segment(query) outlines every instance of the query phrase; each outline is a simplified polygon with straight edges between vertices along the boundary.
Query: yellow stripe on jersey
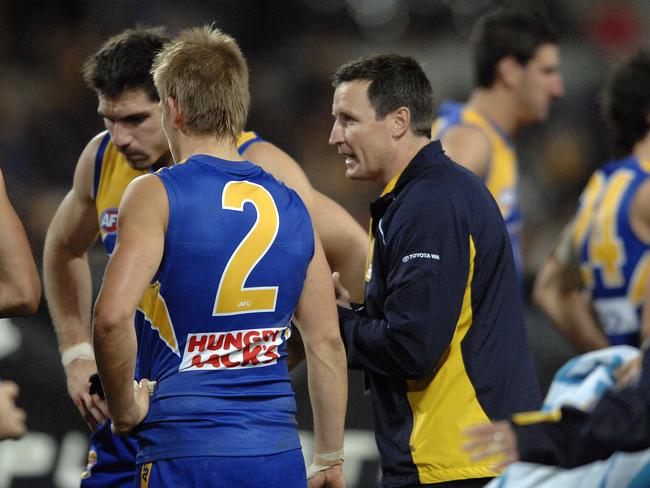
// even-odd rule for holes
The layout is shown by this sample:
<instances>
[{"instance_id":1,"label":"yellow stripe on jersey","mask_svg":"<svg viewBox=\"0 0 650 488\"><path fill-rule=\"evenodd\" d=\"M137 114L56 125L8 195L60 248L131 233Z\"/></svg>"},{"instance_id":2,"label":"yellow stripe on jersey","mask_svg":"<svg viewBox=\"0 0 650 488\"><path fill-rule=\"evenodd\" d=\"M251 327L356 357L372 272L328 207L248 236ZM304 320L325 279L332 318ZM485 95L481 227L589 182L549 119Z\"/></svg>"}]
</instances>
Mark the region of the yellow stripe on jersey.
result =
<instances>
[{"instance_id":1,"label":"yellow stripe on jersey","mask_svg":"<svg viewBox=\"0 0 650 488\"><path fill-rule=\"evenodd\" d=\"M102 214L108 209L118 209L120 201L125 190L129 183L137 177L148 173L148 170L137 170L132 168L128 163L123 155L119 152L110 140L106 147L102 161L100 177L95 200L98 218L103 239L105 232L101 225Z\"/></svg>"},{"instance_id":2,"label":"yellow stripe on jersey","mask_svg":"<svg viewBox=\"0 0 650 488\"><path fill-rule=\"evenodd\" d=\"M647 285L648 276L650 276L650 251L646 251L641 258L635 268L631 279L628 294L628 299L635 307L641 305L644 299Z\"/></svg>"},{"instance_id":3,"label":"yellow stripe on jersey","mask_svg":"<svg viewBox=\"0 0 650 488\"><path fill-rule=\"evenodd\" d=\"M180 357L178 344L174 329L164 298L160 294L160 282L155 282L149 286L142 299L138 308L144 315L146 320L150 323L152 328L158 331L160 337L174 353Z\"/></svg>"},{"instance_id":4,"label":"yellow stripe on jersey","mask_svg":"<svg viewBox=\"0 0 650 488\"><path fill-rule=\"evenodd\" d=\"M242 147L242 146L250 141L259 137L255 132L251 131L242 131L239 135L236 142L236 145L238 149Z\"/></svg>"},{"instance_id":5,"label":"yellow stripe on jersey","mask_svg":"<svg viewBox=\"0 0 650 488\"><path fill-rule=\"evenodd\" d=\"M489 418L478 401L476 392L466 371L461 349L461 343L473 321L471 285L473 280L476 250L473 239L470 235L470 264L468 278L460 315L453 338L445 356L441 360L444 366L437 369L433 379L407 381L407 397L413 413L413 429L410 440L411 454L419 473L420 483L436 483L450 480L492 477L498 474L490 468L495 464L494 458L479 463L472 461L467 453L462 450L461 446L466 439L462 432L472 425L489 422ZM440 466L449 466L442 470ZM446 426L443 430L439 426Z\"/></svg>"},{"instance_id":6,"label":"yellow stripe on jersey","mask_svg":"<svg viewBox=\"0 0 650 488\"><path fill-rule=\"evenodd\" d=\"M562 412L558 409L553 411L542 411L522 412L514 414L512 418L513 423L519 426L525 426L545 422L557 422L561 420L562 416Z\"/></svg>"},{"instance_id":7,"label":"yellow stripe on jersey","mask_svg":"<svg viewBox=\"0 0 650 488\"><path fill-rule=\"evenodd\" d=\"M579 250L582 246L587 233L593 212L598 200L605 182L605 176L599 171L593 174L583 192L581 199L580 208L575 218L573 226L573 244L575 249Z\"/></svg>"},{"instance_id":8,"label":"yellow stripe on jersey","mask_svg":"<svg viewBox=\"0 0 650 488\"><path fill-rule=\"evenodd\" d=\"M479 112L471 108L465 108L462 113L463 122L469 125L478 126L487 137L491 148L491 160L488 171L485 177L485 184L495 199L505 220L516 210L517 200L516 192L518 173L516 156L514 150L490 122Z\"/></svg>"}]
</instances>

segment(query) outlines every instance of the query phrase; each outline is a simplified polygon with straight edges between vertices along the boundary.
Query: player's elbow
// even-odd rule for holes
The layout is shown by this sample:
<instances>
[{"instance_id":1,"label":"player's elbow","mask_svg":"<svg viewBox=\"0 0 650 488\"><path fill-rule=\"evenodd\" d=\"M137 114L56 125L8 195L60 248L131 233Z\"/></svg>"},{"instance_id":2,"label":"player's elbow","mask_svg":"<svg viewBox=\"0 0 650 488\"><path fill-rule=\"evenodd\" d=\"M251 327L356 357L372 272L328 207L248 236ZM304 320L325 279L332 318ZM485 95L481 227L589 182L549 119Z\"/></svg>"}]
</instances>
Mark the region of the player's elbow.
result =
<instances>
[{"instance_id":1,"label":"player's elbow","mask_svg":"<svg viewBox=\"0 0 650 488\"><path fill-rule=\"evenodd\" d=\"M27 277L20 282L11 284L4 287L4 303L0 312L1 317L20 316L26 316L33 315L37 310L40 303L41 293L41 287L38 275L34 272L33 276Z\"/></svg>"},{"instance_id":2,"label":"player's elbow","mask_svg":"<svg viewBox=\"0 0 650 488\"><path fill-rule=\"evenodd\" d=\"M109 337L125 323L132 314L128 314L126 310L118 306L108 303L100 298L95 305L93 315L93 322L94 326L93 333L95 341L104 339Z\"/></svg>"}]
</instances>

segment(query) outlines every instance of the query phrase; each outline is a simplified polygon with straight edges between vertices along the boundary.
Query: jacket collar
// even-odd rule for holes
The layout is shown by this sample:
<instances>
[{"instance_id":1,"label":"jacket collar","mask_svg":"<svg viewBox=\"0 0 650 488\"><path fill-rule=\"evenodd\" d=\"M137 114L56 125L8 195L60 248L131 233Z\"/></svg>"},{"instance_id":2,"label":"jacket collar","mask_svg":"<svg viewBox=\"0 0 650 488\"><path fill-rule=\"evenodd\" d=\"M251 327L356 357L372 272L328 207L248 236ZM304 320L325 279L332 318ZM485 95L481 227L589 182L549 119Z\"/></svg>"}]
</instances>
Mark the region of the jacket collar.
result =
<instances>
[{"instance_id":1,"label":"jacket collar","mask_svg":"<svg viewBox=\"0 0 650 488\"><path fill-rule=\"evenodd\" d=\"M370 204L370 211L372 219L372 228L374 234L376 230L376 227L390 205L405 186L412 180L431 168L434 163L439 160L443 153L441 144L438 140L434 140L422 148L414 157L398 177L394 185L391 190L391 181L387 186L381 196Z\"/></svg>"}]
</instances>

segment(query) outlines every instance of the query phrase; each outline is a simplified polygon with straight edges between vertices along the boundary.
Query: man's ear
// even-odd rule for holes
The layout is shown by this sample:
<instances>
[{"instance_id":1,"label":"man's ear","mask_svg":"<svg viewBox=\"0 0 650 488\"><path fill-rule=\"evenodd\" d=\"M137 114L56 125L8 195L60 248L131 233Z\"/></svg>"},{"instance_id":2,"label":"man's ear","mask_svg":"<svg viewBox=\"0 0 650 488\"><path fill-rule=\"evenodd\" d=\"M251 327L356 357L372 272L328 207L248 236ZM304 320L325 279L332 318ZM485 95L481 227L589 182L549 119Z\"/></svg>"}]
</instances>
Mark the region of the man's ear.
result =
<instances>
[{"instance_id":1,"label":"man's ear","mask_svg":"<svg viewBox=\"0 0 650 488\"><path fill-rule=\"evenodd\" d=\"M170 116L169 119L172 123L172 127L181 131L182 131L185 125L180 109L175 99L171 97L167 97L166 102L166 107Z\"/></svg>"},{"instance_id":2,"label":"man's ear","mask_svg":"<svg viewBox=\"0 0 650 488\"><path fill-rule=\"evenodd\" d=\"M400 107L394 111L388 116L391 117L391 129L393 137L398 138L404 135L409 129L411 125L411 117L410 110L406 107Z\"/></svg>"},{"instance_id":3,"label":"man's ear","mask_svg":"<svg viewBox=\"0 0 650 488\"><path fill-rule=\"evenodd\" d=\"M512 56L508 56L501 59L498 63L496 68L497 70L497 79L500 79L507 86L512 87L518 84L523 72L524 67Z\"/></svg>"}]
</instances>

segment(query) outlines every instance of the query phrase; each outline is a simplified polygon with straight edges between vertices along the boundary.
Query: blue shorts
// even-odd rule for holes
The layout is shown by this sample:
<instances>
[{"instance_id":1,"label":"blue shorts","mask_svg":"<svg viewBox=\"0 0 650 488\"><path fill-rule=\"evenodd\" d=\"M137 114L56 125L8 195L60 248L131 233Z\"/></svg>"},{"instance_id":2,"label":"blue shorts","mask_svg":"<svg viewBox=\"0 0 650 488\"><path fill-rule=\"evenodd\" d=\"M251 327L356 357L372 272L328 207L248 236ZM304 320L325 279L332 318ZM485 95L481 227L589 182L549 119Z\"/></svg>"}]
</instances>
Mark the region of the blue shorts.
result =
<instances>
[{"instance_id":1,"label":"blue shorts","mask_svg":"<svg viewBox=\"0 0 650 488\"><path fill-rule=\"evenodd\" d=\"M307 486L305 466L301 448L273 455L245 457L210 456L198 457L189 457L160 460L138 466L139 478L132 487L137 488L196 487L223 488L260 488L303 488Z\"/></svg>"},{"instance_id":2,"label":"blue shorts","mask_svg":"<svg viewBox=\"0 0 650 488\"><path fill-rule=\"evenodd\" d=\"M136 470L135 461L137 450L137 442L135 438L118 436L111 432L111 424L109 419L97 432L92 434L87 466L81 475L81 488L133 488Z\"/></svg>"}]
</instances>

